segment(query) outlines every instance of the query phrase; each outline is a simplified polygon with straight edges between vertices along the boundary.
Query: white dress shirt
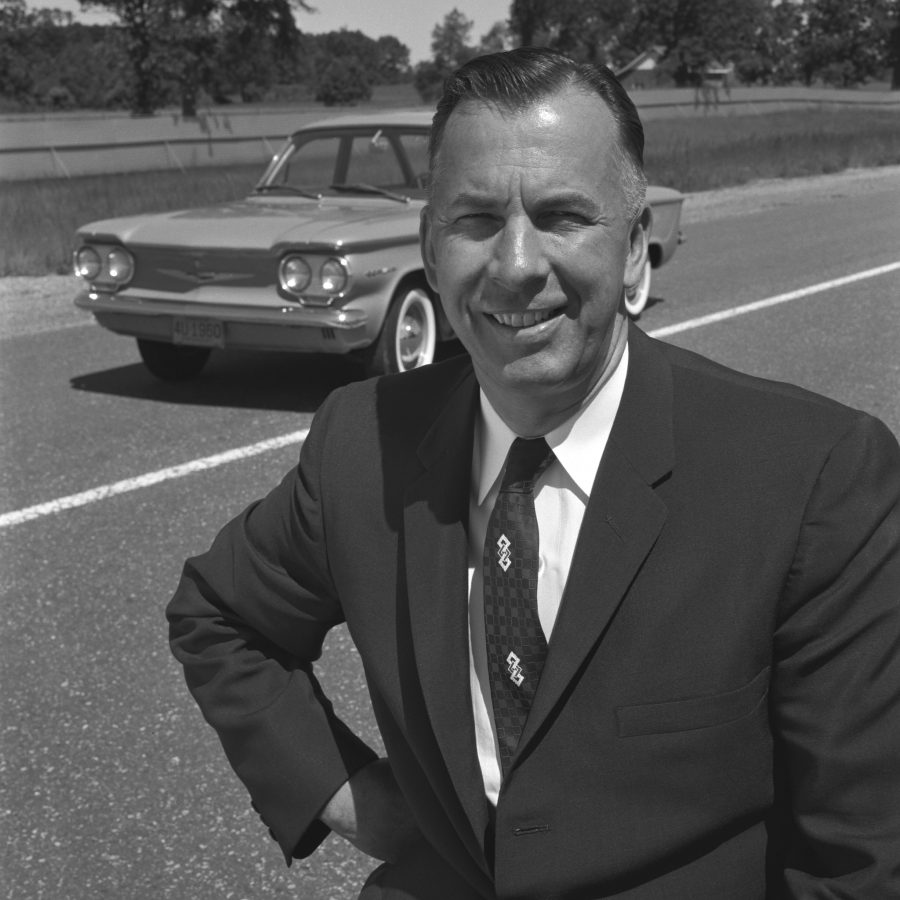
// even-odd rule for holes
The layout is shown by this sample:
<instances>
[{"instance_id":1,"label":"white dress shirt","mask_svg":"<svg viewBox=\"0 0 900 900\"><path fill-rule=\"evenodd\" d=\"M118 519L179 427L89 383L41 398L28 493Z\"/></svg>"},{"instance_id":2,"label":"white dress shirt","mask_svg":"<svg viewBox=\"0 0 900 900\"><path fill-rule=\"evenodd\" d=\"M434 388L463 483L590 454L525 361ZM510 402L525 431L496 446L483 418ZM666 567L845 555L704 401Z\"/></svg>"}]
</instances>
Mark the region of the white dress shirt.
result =
<instances>
[{"instance_id":1,"label":"white dress shirt","mask_svg":"<svg viewBox=\"0 0 900 900\"><path fill-rule=\"evenodd\" d=\"M550 642L585 509L623 392L628 362L627 346L615 370L594 395L568 420L544 436L555 456L536 483L534 497L539 530L538 611L545 638ZM501 768L492 710L485 641L482 564L485 534L500 485L500 478L508 450L516 436L495 411L482 390L473 446L472 477L469 510L468 572L469 578L470 678L478 757L487 797L496 806L500 788Z\"/></svg>"}]
</instances>

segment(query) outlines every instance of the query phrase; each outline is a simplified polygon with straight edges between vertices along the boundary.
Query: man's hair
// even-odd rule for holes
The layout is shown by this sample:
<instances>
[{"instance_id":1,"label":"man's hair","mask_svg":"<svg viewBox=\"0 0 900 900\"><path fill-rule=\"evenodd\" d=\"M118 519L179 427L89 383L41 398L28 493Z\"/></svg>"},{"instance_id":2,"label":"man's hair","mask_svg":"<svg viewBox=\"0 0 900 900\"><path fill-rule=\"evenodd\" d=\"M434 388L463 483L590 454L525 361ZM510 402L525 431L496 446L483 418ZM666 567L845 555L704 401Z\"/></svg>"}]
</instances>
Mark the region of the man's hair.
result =
<instances>
[{"instance_id":1,"label":"man's hair","mask_svg":"<svg viewBox=\"0 0 900 900\"><path fill-rule=\"evenodd\" d=\"M503 111L520 112L572 85L596 95L605 103L618 127L617 147L621 172L625 179L626 200L632 215L637 215L645 202L646 180L643 164L644 132L636 107L612 71L605 66L576 62L559 52L545 48L524 47L476 57L453 73L446 81L433 118L429 149L430 168L433 176L448 120L459 104L471 101L494 105Z\"/></svg>"}]
</instances>

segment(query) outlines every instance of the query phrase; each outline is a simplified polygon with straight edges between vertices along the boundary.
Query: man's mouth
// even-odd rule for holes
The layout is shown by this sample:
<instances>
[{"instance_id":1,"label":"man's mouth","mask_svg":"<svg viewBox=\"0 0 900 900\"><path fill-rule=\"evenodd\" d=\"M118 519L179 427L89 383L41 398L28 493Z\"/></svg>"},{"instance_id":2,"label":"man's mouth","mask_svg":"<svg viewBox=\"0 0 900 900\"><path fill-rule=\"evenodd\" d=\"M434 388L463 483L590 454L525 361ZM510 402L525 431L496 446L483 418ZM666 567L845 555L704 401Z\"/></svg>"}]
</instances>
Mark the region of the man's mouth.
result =
<instances>
[{"instance_id":1,"label":"man's mouth","mask_svg":"<svg viewBox=\"0 0 900 900\"><path fill-rule=\"evenodd\" d=\"M553 309L539 309L505 313L490 313L491 317L500 324L508 327L521 328L527 328L546 321L562 312L562 307Z\"/></svg>"}]
</instances>

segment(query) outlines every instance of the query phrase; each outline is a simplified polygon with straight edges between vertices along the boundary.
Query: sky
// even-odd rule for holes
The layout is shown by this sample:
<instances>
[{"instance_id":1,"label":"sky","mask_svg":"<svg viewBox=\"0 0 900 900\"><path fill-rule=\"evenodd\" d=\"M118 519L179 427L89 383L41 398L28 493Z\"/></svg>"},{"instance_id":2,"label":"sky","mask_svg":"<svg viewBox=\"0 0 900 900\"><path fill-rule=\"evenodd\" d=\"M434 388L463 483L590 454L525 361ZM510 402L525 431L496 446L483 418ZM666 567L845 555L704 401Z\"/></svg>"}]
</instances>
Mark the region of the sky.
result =
<instances>
[{"instance_id":1,"label":"sky","mask_svg":"<svg viewBox=\"0 0 900 900\"><path fill-rule=\"evenodd\" d=\"M346 28L360 31L374 39L384 35L393 35L410 48L411 63L430 58L431 30L455 7L475 23L470 38L476 44L496 21L507 19L511 0L310 0L318 11L314 13L298 12L297 23L302 32L319 33ZM73 13L77 20L88 24L110 21L109 17L95 11L83 13L78 0L28 0L28 8L56 8Z\"/></svg>"}]
</instances>

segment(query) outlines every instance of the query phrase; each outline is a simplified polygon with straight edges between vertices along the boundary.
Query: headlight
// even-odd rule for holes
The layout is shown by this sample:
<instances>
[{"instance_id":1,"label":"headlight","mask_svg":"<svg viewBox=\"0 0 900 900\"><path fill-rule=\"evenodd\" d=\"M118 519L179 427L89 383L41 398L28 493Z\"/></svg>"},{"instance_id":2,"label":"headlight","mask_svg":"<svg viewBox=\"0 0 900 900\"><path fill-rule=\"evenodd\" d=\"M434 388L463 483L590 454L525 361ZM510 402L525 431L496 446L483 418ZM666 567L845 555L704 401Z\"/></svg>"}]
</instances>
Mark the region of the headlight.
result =
<instances>
[{"instance_id":1,"label":"headlight","mask_svg":"<svg viewBox=\"0 0 900 900\"><path fill-rule=\"evenodd\" d=\"M279 268L279 278L283 289L292 294L299 295L309 286L312 276L311 268L304 258L297 256L287 256L281 262Z\"/></svg>"},{"instance_id":2,"label":"headlight","mask_svg":"<svg viewBox=\"0 0 900 900\"><path fill-rule=\"evenodd\" d=\"M74 268L75 274L85 279L93 286L115 290L125 286L131 279L134 273L134 259L131 253L123 247L116 245L99 245L86 245L78 249L74 255Z\"/></svg>"},{"instance_id":3,"label":"headlight","mask_svg":"<svg viewBox=\"0 0 900 900\"><path fill-rule=\"evenodd\" d=\"M96 278L102 270L102 266L99 254L91 246L85 246L76 251L74 258L74 271L75 275L90 281Z\"/></svg>"},{"instance_id":4,"label":"headlight","mask_svg":"<svg viewBox=\"0 0 900 900\"><path fill-rule=\"evenodd\" d=\"M129 281L132 277L134 268L132 255L122 248L114 248L107 253L106 260L106 268L109 278L114 282L118 284L123 284Z\"/></svg>"},{"instance_id":5,"label":"headlight","mask_svg":"<svg viewBox=\"0 0 900 900\"><path fill-rule=\"evenodd\" d=\"M322 289L325 293L331 295L340 294L345 288L348 282L349 274L345 263L337 258L332 258L327 260L322 264L319 275Z\"/></svg>"}]
</instances>

